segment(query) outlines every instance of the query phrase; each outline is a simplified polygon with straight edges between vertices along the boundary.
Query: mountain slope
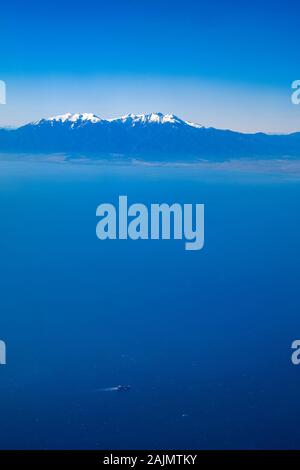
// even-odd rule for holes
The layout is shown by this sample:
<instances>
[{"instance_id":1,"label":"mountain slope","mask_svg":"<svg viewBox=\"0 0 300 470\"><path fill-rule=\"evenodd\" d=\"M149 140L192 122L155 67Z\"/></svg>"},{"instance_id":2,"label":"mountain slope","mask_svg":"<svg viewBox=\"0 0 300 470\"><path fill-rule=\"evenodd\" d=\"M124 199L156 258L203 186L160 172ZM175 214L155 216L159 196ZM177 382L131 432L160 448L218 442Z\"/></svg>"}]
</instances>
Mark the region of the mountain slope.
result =
<instances>
[{"instance_id":1,"label":"mountain slope","mask_svg":"<svg viewBox=\"0 0 300 470\"><path fill-rule=\"evenodd\" d=\"M193 159L268 158L288 157L295 158L300 158L300 132L288 135L246 134L232 131L209 128L183 120L174 115L157 113L136 115L132 114L113 119L102 119L96 115L87 113L79 114L68 113L33 122L14 130L0 130L0 152L42 153L63 152L71 154L83 154L98 157L108 156L115 154L129 157L155 160L160 159L176 160Z\"/></svg>"}]
</instances>

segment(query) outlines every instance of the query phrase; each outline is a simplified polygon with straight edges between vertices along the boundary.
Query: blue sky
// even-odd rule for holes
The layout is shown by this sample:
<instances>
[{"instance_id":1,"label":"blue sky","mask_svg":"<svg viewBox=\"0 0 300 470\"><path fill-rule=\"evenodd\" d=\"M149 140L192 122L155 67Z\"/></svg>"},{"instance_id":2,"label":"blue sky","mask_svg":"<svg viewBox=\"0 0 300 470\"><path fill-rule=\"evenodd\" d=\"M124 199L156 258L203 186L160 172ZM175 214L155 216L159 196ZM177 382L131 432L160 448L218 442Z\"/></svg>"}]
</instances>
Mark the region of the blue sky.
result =
<instances>
[{"instance_id":1,"label":"blue sky","mask_svg":"<svg viewBox=\"0 0 300 470\"><path fill-rule=\"evenodd\" d=\"M87 1L78 3L74 1L12 2L1 5L1 47L0 78L7 82L7 106L0 106L0 125L15 125L52 114L77 111L93 112L103 117L112 117L131 112L139 113L156 111L167 112L211 126L249 131L262 130L272 132L300 130L300 107L291 104L291 82L300 78L299 45L299 4L295 1L269 2L217 1L212 3L199 1L156 1L146 2L133 0Z\"/></svg>"}]
</instances>

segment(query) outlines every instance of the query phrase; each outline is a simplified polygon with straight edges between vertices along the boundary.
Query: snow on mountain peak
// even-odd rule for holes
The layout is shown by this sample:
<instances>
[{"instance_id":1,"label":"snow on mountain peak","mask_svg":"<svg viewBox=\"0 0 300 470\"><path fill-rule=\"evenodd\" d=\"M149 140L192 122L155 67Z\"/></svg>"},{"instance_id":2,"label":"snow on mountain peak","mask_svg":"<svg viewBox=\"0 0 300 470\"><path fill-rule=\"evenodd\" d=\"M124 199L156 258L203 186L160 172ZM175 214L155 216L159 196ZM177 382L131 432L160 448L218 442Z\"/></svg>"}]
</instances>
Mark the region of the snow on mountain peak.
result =
<instances>
[{"instance_id":1,"label":"snow on mountain peak","mask_svg":"<svg viewBox=\"0 0 300 470\"><path fill-rule=\"evenodd\" d=\"M86 122L97 123L101 121L101 118L92 113L66 113L62 115L60 115L52 116L46 119L39 120L34 122L33 124L37 125L41 123L41 122L60 123L64 123L69 122L73 124L77 123L81 124Z\"/></svg>"},{"instance_id":2,"label":"snow on mountain peak","mask_svg":"<svg viewBox=\"0 0 300 470\"><path fill-rule=\"evenodd\" d=\"M119 118L112 119L109 121L116 121L124 123L129 123L133 125L138 124L145 124L152 123L163 124L167 123L172 124L181 124L185 122L180 119L172 114L164 114L157 112L158 113L142 114L128 114Z\"/></svg>"},{"instance_id":3,"label":"snow on mountain peak","mask_svg":"<svg viewBox=\"0 0 300 470\"><path fill-rule=\"evenodd\" d=\"M186 124L192 127L199 128L203 128L203 125L196 123L194 123L190 121L185 121Z\"/></svg>"},{"instance_id":4,"label":"snow on mountain peak","mask_svg":"<svg viewBox=\"0 0 300 470\"><path fill-rule=\"evenodd\" d=\"M83 113L81 114L77 113L70 116L69 119L71 122L84 121L90 121L88 122L96 123L101 121L101 118L92 113Z\"/></svg>"},{"instance_id":5,"label":"snow on mountain peak","mask_svg":"<svg viewBox=\"0 0 300 470\"><path fill-rule=\"evenodd\" d=\"M62 115L58 115L36 121L31 124L35 125L39 125L42 123L50 123L52 127L56 123L70 123L71 127L79 127L88 123L96 124L102 121L108 123L117 122L134 126L140 124L144 125L151 124L161 124L182 125L186 125L197 128L201 128L202 126L198 124L183 120L172 114L164 114L157 112L158 113L142 114L135 114L131 113L121 117L104 120L92 113L67 113Z\"/></svg>"},{"instance_id":6,"label":"snow on mountain peak","mask_svg":"<svg viewBox=\"0 0 300 470\"><path fill-rule=\"evenodd\" d=\"M164 114L157 112L158 113L142 114L128 114L119 118L111 119L109 121L116 121L124 123L129 123L133 125L140 123L140 124L155 123L160 124L164 124L168 123L169 124L186 125L197 128L202 128L203 126L199 124L188 121L184 121L173 114Z\"/></svg>"}]
</instances>

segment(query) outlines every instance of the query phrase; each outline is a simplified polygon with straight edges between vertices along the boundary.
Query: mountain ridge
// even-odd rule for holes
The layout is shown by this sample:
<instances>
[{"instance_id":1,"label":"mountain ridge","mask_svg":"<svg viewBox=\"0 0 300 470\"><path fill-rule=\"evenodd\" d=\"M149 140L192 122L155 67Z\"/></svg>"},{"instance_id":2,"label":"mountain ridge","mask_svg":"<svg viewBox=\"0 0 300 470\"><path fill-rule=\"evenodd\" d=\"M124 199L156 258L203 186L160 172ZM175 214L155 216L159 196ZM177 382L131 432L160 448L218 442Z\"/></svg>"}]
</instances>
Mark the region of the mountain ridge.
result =
<instances>
[{"instance_id":1,"label":"mountain ridge","mask_svg":"<svg viewBox=\"0 0 300 470\"><path fill-rule=\"evenodd\" d=\"M87 123L96 124L100 122L107 123L118 122L136 124L148 124L152 123L159 124L176 124L187 125L198 128L203 127L199 124L184 120L173 114L164 114L160 112L155 113L143 114L137 114L131 113L120 117L105 119L100 117L93 113L66 113L62 115L57 115L31 122L25 125L39 125L48 122L55 123L53 122L62 123Z\"/></svg>"},{"instance_id":2,"label":"mountain ridge","mask_svg":"<svg viewBox=\"0 0 300 470\"><path fill-rule=\"evenodd\" d=\"M94 113L67 113L42 119L28 123L16 129L0 129L0 152L43 153L64 153L89 155L94 158L115 155L136 158L177 160L196 159L213 159L220 160L236 158L300 158L300 132L274 135L260 132L252 134L243 133L231 130L223 130L205 126L182 119L173 114L163 114L158 112L147 114L129 114L117 118L103 119Z\"/></svg>"}]
</instances>

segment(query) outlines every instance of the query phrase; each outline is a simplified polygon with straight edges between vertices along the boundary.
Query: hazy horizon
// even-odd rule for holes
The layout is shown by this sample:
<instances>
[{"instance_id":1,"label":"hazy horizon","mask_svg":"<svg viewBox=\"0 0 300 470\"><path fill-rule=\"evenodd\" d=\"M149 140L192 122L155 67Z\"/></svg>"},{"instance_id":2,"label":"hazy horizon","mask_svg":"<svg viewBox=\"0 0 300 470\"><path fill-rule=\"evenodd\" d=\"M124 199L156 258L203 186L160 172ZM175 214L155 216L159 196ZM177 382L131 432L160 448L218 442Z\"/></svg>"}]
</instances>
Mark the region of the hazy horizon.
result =
<instances>
[{"instance_id":1,"label":"hazy horizon","mask_svg":"<svg viewBox=\"0 0 300 470\"><path fill-rule=\"evenodd\" d=\"M151 85L157 90L143 99L139 96L137 83L134 87L128 79L124 79L123 89L120 85L120 80L115 80L115 92L111 94L106 93L105 83L106 79L89 79L80 86L80 79L75 83L70 80L65 79L58 82L54 81L41 80L39 88L32 87L32 82L27 82L23 84L26 93L22 93L17 82L7 82L7 104L0 107L0 128L16 128L37 120L67 113L92 113L104 119L111 119L130 114L148 114L161 112L165 114L173 114L184 120L195 122L204 126L230 130L247 133L263 132L271 134L287 134L300 131L300 107L293 105L290 98L292 90L287 87L286 96L278 90L266 90L262 93L256 89L250 87L248 93L246 87L236 88L232 85L227 84L228 94L218 88L216 83L199 83L193 82L193 88L188 86L185 93L184 84L173 81L168 85L167 81L152 80ZM279 119L275 109L281 104L285 106L284 119ZM193 104L197 97L203 106L196 110ZM171 99L176 90L178 95L177 101ZM234 95L238 105L231 106ZM142 79L140 85L142 94L144 85ZM251 106L247 102L252 93ZM259 104L254 98L260 95ZM89 90L89 96L85 94L84 89ZM127 86L128 92L124 93Z\"/></svg>"}]
</instances>

